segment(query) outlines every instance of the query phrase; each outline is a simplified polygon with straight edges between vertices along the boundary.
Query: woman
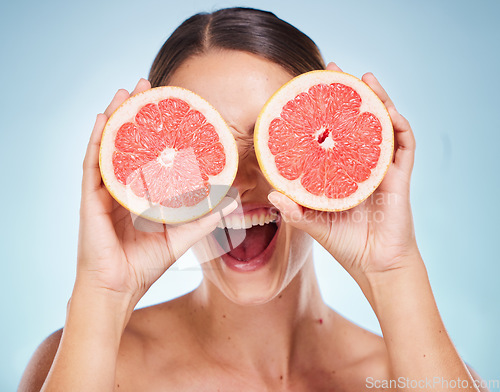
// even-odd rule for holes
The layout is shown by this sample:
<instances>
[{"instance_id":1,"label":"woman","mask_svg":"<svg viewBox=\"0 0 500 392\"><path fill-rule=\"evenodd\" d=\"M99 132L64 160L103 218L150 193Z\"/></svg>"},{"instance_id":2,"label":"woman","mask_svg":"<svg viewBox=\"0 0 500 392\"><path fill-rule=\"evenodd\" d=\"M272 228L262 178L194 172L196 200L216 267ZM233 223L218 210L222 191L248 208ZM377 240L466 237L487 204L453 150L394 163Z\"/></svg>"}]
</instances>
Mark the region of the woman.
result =
<instances>
[{"instance_id":1,"label":"woman","mask_svg":"<svg viewBox=\"0 0 500 392\"><path fill-rule=\"evenodd\" d=\"M164 44L153 64L148 81L141 79L131 95L159 85L176 85L192 90L207 99L226 119L236 139L240 155L239 169L233 186L239 192L240 210L233 202L222 210L229 225L257 214L272 215L279 209L278 222L251 228L240 248L220 257L213 257L214 234L221 215L213 213L197 221L157 232L146 232L135 229L129 213L114 201L102 184L98 164L100 137L107 118L130 94L120 89L104 113L98 115L84 162L77 276L64 327L42 342L27 368L20 385L20 391L266 391L358 391L368 389L456 390L458 379L476 391L472 375L457 353L441 321L415 239L409 200L409 187L415 148L413 132L372 73L365 74L362 79L376 92L389 111L395 130L396 145L393 164L374 195L355 209L341 213L323 213L307 210L272 189L260 171L253 149L252 131L257 117L265 102L279 87L298 74L325 67L318 48L308 37L272 14L252 9L234 8L194 16L183 23ZM383 332L383 338L362 329L335 313L322 301L314 273L311 240L316 239L356 280L376 313ZM135 311L134 307L151 285L193 244L202 264L204 279L196 290L175 300ZM326 69L340 70L331 62Z\"/></svg>"}]
</instances>

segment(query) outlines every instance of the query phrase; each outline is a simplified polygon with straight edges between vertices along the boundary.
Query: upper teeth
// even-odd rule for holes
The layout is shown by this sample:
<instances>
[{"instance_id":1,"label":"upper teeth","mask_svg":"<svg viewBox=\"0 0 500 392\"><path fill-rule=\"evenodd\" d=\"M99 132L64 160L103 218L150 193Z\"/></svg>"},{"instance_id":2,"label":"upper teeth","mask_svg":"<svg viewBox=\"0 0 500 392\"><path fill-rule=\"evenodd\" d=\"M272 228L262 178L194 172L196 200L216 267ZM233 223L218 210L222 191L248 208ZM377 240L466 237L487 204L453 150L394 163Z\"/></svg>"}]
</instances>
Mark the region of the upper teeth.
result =
<instances>
[{"instance_id":1,"label":"upper teeth","mask_svg":"<svg viewBox=\"0 0 500 392\"><path fill-rule=\"evenodd\" d=\"M244 215L230 215L225 217L218 223L217 227L221 228L238 229L247 229L253 226L268 224L275 221L277 217L277 213L269 213L261 212L260 214Z\"/></svg>"}]
</instances>

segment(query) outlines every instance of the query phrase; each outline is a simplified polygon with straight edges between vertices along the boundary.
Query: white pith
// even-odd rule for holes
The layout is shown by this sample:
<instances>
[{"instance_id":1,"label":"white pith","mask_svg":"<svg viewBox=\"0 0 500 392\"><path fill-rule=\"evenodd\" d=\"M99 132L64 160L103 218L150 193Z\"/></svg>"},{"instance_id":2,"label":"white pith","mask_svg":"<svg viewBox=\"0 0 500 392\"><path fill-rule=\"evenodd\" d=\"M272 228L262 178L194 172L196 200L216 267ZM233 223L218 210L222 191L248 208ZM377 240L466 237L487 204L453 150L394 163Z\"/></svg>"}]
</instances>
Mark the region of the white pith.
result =
<instances>
[{"instance_id":1,"label":"white pith","mask_svg":"<svg viewBox=\"0 0 500 392\"><path fill-rule=\"evenodd\" d=\"M365 200L378 186L382 180L392 160L394 141L392 122L385 106L371 89L362 81L351 75L335 71L313 71L301 75L293 79L277 91L266 103L256 123L254 134L254 139L257 158L265 176L274 188L284 193L298 203L314 209L328 211L339 211L351 208ZM274 156L269 149L268 145L269 137L269 126L272 120L280 116L283 106L302 92L308 91L310 87L319 84L331 84L340 83L352 87L360 96L362 101L359 113L368 112L373 113L380 121L382 128L382 141L380 145L381 151L377 166L371 171L371 175L368 180L358 183L358 190L349 196L341 199L331 199L324 195L312 195L300 184L301 176L294 180L289 180L283 177L279 172L274 161ZM332 148L335 142L332 140L325 145L331 137L329 134L324 143L320 145L324 148Z\"/></svg>"},{"instance_id":2,"label":"white pith","mask_svg":"<svg viewBox=\"0 0 500 392\"><path fill-rule=\"evenodd\" d=\"M158 162L162 165L166 167L172 167L176 153L176 149L169 148L167 147L158 157Z\"/></svg>"},{"instance_id":3,"label":"white pith","mask_svg":"<svg viewBox=\"0 0 500 392\"><path fill-rule=\"evenodd\" d=\"M333 132L329 132L327 136L324 141L320 144L321 148L325 149L329 149L334 147L336 143L335 142L331 136ZM324 133L326 129L325 127L321 127L315 134L315 140L318 140L320 136Z\"/></svg>"},{"instance_id":4,"label":"white pith","mask_svg":"<svg viewBox=\"0 0 500 392\"><path fill-rule=\"evenodd\" d=\"M220 114L204 99L191 91L178 87L166 86L151 89L133 96L123 103L111 116L107 122L102 134L99 164L103 181L111 194L119 203L135 214L156 222L167 223L177 223L190 221L202 216L217 206L227 193L236 175L238 163L238 154L235 140L229 128ZM208 177L211 188L209 196L194 206L188 207L172 208L166 207L135 195L128 185L122 184L115 178L112 157L115 150L114 142L117 133L122 124L129 122L134 122L135 116L142 107L149 103L156 103L167 98L179 98L188 103L192 109L197 110L203 114L208 122L214 126L219 136L219 142L223 145L226 156L226 163L222 172L215 176ZM159 162L166 166L175 153L174 149L170 151L165 151L157 158Z\"/></svg>"},{"instance_id":5,"label":"white pith","mask_svg":"<svg viewBox=\"0 0 500 392\"><path fill-rule=\"evenodd\" d=\"M248 229L252 227L258 225L263 226L272 222L275 222L277 218L277 214L270 212L261 212L256 214L234 215L229 215L219 222L217 226L218 228L239 229Z\"/></svg>"}]
</instances>

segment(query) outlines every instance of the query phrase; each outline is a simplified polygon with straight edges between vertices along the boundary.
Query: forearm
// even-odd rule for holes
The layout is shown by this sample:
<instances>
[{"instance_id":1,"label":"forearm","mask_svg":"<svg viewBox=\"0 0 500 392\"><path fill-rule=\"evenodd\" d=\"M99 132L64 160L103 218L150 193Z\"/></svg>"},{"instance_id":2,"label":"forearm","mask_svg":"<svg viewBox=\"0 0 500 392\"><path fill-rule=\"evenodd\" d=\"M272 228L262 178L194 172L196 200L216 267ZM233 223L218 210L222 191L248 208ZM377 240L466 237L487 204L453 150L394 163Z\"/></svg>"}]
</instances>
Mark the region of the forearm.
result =
<instances>
[{"instance_id":1,"label":"forearm","mask_svg":"<svg viewBox=\"0 0 500 392\"><path fill-rule=\"evenodd\" d=\"M419 384L420 391L463 390L465 384L472 390L476 390L473 386L474 381L456 350L445 328L438 311L430 285L425 267L418 255L413 263L408 263L411 267L392 270L369 278L368 296L380 323L383 335L388 351L391 369L393 378L397 380L401 378ZM400 390L415 390L415 383L412 388L406 381L406 388ZM461 385L457 385L458 380L464 380Z\"/></svg>"},{"instance_id":2,"label":"forearm","mask_svg":"<svg viewBox=\"0 0 500 392\"><path fill-rule=\"evenodd\" d=\"M97 392L114 390L116 363L122 333L131 312L129 302L113 293L108 293L88 288L80 288L76 285L68 308L66 321L59 347L46 380L41 390L42 392L61 391L93 391Z\"/></svg>"}]
</instances>

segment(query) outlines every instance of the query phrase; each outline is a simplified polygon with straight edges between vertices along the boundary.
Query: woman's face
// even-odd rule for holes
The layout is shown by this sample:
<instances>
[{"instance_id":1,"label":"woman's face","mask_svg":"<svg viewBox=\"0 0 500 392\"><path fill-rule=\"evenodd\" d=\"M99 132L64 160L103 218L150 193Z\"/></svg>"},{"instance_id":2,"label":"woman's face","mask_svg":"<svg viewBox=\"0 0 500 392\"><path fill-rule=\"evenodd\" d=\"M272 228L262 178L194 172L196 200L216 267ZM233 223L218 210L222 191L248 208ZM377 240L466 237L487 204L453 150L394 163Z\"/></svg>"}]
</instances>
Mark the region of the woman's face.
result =
<instances>
[{"instance_id":1,"label":"woman's face","mask_svg":"<svg viewBox=\"0 0 500 392\"><path fill-rule=\"evenodd\" d=\"M296 275L311 254L313 241L308 235L277 219L276 223L264 223L275 218L278 214L266 197L272 188L263 175L258 164L253 146L253 131L258 116L265 103L277 89L293 77L276 64L253 54L238 51L220 50L189 58L175 71L168 84L186 88L203 97L217 109L229 126L236 140L239 153L239 165L233 188L237 190L241 207L225 219L226 229L217 229L193 248L202 265L204 276L228 298L239 304L255 304L267 302L279 294Z\"/></svg>"}]
</instances>

